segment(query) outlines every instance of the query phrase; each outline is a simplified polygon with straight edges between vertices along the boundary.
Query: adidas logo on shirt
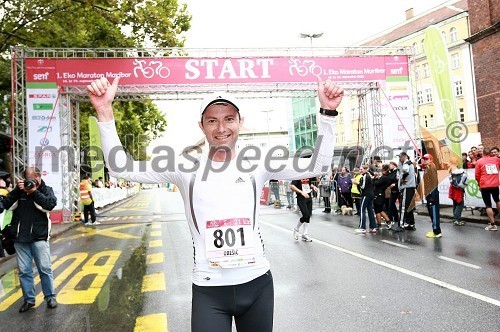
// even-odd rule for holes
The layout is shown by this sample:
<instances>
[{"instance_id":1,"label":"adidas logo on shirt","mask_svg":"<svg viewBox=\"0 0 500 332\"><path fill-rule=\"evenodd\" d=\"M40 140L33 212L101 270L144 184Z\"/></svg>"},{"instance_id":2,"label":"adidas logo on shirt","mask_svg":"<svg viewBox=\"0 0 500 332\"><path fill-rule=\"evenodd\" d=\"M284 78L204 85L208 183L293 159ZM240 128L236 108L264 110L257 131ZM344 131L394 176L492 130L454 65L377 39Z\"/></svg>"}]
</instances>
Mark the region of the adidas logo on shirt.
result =
<instances>
[{"instance_id":1,"label":"adidas logo on shirt","mask_svg":"<svg viewBox=\"0 0 500 332\"><path fill-rule=\"evenodd\" d=\"M235 183L239 183L246 182L240 177L237 178L239 179L236 179Z\"/></svg>"}]
</instances>

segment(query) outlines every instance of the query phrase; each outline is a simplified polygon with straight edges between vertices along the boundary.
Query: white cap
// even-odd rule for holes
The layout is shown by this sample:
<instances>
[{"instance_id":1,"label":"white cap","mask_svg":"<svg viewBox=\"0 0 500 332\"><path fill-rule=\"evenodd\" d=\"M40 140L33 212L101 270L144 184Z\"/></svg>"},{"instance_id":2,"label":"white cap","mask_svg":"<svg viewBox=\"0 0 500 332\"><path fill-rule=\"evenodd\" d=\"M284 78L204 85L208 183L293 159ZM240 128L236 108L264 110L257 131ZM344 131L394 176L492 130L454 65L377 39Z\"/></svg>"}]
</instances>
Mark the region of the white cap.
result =
<instances>
[{"instance_id":1,"label":"white cap","mask_svg":"<svg viewBox=\"0 0 500 332\"><path fill-rule=\"evenodd\" d=\"M200 117L201 117L206 109L210 106L214 104L224 103L233 106L239 114L239 109L236 105L237 100L236 100L235 96L225 92L216 92L209 95L203 99L200 109Z\"/></svg>"}]
</instances>

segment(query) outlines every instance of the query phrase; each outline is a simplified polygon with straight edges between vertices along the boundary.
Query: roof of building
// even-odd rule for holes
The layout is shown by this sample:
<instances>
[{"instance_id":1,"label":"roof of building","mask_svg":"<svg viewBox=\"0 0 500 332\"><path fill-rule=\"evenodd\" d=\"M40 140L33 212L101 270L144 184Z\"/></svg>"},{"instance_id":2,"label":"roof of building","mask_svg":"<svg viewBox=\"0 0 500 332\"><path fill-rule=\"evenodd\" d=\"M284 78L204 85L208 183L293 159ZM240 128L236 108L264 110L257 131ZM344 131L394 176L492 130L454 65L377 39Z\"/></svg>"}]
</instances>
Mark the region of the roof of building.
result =
<instances>
[{"instance_id":1,"label":"roof of building","mask_svg":"<svg viewBox=\"0 0 500 332\"><path fill-rule=\"evenodd\" d=\"M399 39L426 28L432 25L443 21L458 14L468 11L468 5L467 0L460 0L455 2L451 1L447 2L424 13L409 19L374 36L368 38L362 41L357 45L362 46L368 46L372 47L377 46L385 46Z\"/></svg>"}]
</instances>

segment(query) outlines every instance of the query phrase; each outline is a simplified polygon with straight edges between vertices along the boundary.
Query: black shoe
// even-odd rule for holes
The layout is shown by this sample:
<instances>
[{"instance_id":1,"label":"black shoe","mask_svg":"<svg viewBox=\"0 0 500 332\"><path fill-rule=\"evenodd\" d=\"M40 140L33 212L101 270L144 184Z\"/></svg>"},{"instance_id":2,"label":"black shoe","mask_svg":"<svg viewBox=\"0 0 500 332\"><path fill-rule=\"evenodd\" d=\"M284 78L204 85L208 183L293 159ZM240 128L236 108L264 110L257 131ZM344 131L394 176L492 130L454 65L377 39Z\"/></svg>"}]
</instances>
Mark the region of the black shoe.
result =
<instances>
[{"instance_id":1,"label":"black shoe","mask_svg":"<svg viewBox=\"0 0 500 332\"><path fill-rule=\"evenodd\" d=\"M413 225L408 225L403 228L406 230L415 231L416 229L417 228Z\"/></svg>"},{"instance_id":2,"label":"black shoe","mask_svg":"<svg viewBox=\"0 0 500 332\"><path fill-rule=\"evenodd\" d=\"M35 304L34 303L30 303L26 301L25 301L19 310L20 314L21 313L28 311L31 308L35 306Z\"/></svg>"},{"instance_id":3,"label":"black shoe","mask_svg":"<svg viewBox=\"0 0 500 332\"><path fill-rule=\"evenodd\" d=\"M55 298L51 298L47 300L47 307L51 309L56 308L58 304Z\"/></svg>"},{"instance_id":4,"label":"black shoe","mask_svg":"<svg viewBox=\"0 0 500 332\"><path fill-rule=\"evenodd\" d=\"M405 229L403 227L397 226L390 229L393 231L396 232L403 232Z\"/></svg>"},{"instance_id":5,"label":"black shoe","mask_svg":"<svg viewBox=\"0 0 500 332\"><path fill-rule=\"evenodd\" d=\"M321 212L325 213L329 213L332 211L330 210L324 210Z\"/></svg>"}]
</instances>

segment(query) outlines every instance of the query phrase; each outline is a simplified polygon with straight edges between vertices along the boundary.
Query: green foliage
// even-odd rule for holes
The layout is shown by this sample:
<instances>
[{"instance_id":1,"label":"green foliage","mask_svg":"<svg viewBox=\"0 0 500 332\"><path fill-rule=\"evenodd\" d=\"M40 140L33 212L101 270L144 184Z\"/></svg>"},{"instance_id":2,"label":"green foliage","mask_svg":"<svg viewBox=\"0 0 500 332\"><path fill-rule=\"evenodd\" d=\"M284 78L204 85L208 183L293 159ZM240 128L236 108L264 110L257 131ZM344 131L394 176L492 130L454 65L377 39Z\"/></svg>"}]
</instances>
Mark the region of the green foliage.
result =
<instances>
[{"instance_id":1,"label":"green foliage","mask_svg":"<svg viewBox=\"0 0 500 332\"><path fill-rule=\"evenodd\" d=\"M189 30L191 17L187 11L187 6L178 4L177 0L27 0L3 0L0 4L0 131L3 120L9 118L5 110L10 110L10 100L4 100L4 96L10 96L11 78L10 72L11 68L9 51L11 47L82 48L183 47L185 39L181 34ZM117 120L118 133L122 139L127 135L142 138L145 145L166 129L166 120L153 103L145 102L114 103L114 107ZM80 108L81 138L81 147L88 146L88 116L94 114L89 105L82 104ZM146 159L144 150L136 146L124 144L135 159Z\"/></svg>"}]
</instances>

